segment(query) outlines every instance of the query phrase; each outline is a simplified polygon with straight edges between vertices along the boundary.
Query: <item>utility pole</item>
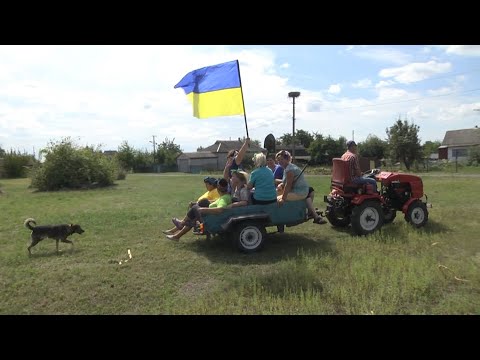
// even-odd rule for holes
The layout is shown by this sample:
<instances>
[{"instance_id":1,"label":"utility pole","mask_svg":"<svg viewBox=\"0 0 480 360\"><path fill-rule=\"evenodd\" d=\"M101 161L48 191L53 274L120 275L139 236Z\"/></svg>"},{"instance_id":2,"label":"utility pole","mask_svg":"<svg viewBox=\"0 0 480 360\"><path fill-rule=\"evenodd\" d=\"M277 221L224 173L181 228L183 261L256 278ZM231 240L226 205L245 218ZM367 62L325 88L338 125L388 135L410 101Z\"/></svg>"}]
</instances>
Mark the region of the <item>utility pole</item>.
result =
<instances>
[{"instance_id":1,"label":"utility pole","mask_svg":"<svg viewBox=\"0 0 480 360\"><path fill-rule=\"evenodd\" d=\"M155 137L157 136L153 135L152 134L153 140L154 141L150 141L153 145L153 160L155 164L156 145L155 141Z\"/></svg>"},{"instance_id":2,"label":"utility pole","mask_svg":"<svg viewBox=\"0 0 480 360\"><path fill-rule=\"evenodd\" d=\"M293 123L292 132L292 163L296 162L295 161L295 98L299 97L300 96L300 92L289 92L287 96L293 99L293 110L292 125Z\"/></svg>"}]
</instances>

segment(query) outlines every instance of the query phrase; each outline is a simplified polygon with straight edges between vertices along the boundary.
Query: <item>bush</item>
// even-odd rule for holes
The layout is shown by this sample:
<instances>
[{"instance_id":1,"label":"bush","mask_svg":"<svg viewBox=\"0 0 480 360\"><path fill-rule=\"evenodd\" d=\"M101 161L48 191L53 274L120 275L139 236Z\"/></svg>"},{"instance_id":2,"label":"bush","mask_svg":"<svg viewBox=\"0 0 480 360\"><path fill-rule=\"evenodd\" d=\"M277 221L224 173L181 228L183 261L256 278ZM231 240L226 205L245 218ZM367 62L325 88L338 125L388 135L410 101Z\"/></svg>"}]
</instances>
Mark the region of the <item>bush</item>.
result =
<instances>
[{"instance_id":1,"label":"bush","mask_svg":"<svg viewBox=\"0 0 480 360\"><path fill-rule=\"evenodd\" d=\"M67 189L88 188L96 186L102 187L112 185L118 171L118 163L113 159L106 157L99 149L95 149L88 147L81 148L74 144L72 140L67 138L57 143L51 143L47 149L41 150L45 155L45 160L43 164L38 164L33 170L31 186L41 191L47 191L63 189Z\"/></svg>"},{"instance_id":2,"label":"bush","mask_svg":"<svg viewBox=\"0 0 480 360\"><path fill-rule=\"evenodd\" d=\"M33 164L36 161L32 155L23 154L14 151L10 151L4 155L3 164L4 174L6 178L21 178L27 177L29 168L28 166Z\"/></svg>"},{"instance_id":3,"label":"bush","mask_svg":"<svg viewBox=\"0 0 480 360\"><path fill-rule=\"evenodd\" d=\"M125 180L126 178L127 172L126 170L119 167L117 171L116 180Z\"/></svg>"}]
</instances>

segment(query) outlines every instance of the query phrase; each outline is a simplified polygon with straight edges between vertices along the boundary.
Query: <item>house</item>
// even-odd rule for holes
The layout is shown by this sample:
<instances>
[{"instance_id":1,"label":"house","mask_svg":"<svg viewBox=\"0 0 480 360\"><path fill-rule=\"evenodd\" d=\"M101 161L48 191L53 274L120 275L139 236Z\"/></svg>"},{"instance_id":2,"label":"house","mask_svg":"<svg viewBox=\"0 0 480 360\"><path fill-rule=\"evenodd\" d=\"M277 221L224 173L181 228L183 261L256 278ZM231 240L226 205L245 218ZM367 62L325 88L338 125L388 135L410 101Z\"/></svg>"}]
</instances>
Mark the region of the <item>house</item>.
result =
<instances>
[{"instance_id":1,"label":"house","mask_svg":"<svg viewBox=\"0 0 480 360\"><path fill-rule=\"evenodd\" d=\"M301 162L307 162L311 160L311 157L304 145L300 144L295 144L295 160ZM291 144L287 145L279 144L280 145L276 145L276 150L277 154L280 151L285 150L289 152L289 153L293 155L293 147Z\"/></svg>"},{"instance_id":2,"label":"house","mask_svg":"<svg viewBox=\"0 0 480 360\"><path fill-rule=\"evenodd\" d=\"M198 173L202 171L220 171L224 169L228 152L235 149L239 150L244 143L240 139L235 141L229 140L218 140L213 144L205 148L200 151L183 153L177 157L177 163L178 171L190 173ZM265 152L265 149L257 145L252 142L249 147L245 156L246 157L251 156L255 153L261 152Z\"/></svg>"},{"instance_id":3,"label":"house","mask_svg":"<svg viewBox=\"0 0 480 360\"><path fill-rule=\"evenodd\" d=\"M475 128L458 130L451 130L447 131L443 140L442 144L439 148L439 159L458 160L466 160L469 155L469 149L474 146L480 146L480 129L476 126Z\"/></svg>"}]
</instances>

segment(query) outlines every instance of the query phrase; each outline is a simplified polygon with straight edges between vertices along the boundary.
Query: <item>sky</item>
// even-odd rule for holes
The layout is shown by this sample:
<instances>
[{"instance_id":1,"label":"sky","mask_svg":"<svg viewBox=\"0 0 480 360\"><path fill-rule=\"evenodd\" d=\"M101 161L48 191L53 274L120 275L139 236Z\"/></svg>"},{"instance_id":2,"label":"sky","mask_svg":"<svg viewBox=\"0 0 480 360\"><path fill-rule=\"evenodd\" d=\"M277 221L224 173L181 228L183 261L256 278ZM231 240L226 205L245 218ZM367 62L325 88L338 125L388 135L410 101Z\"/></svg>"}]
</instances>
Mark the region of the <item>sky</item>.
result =
<instances>
[{"instance_id":1,"label":"sky","mask_svg":"<svg viewBox=\"0 0 480 360\"><path fill-rule=\"evenodd\" d=\"M295 129L337 138L342 136L362 143L370 134L386 140L386 130L399 118L418 125L421 142L443 140L446 131L471 128L480 125L480 45L474 45L396 45L334 45L234 45L216 46L198 45L94 45L51 46L0 45L0 148L38 154L39 150L68 137L81 146L95 146L105 150L116 150L124 142L137 149L153 151L153 144L172 139L186 153L211 145L217 140L234 140L247 135L244 115L198 119L194 117L192 107L182 89L173 88L189 71L233 60L239 60L249 138L262 142L270 132L277 138L293 130L293 104L287 93L294 91L301 93L295 102Z\"/></svg>"}]
</instances>

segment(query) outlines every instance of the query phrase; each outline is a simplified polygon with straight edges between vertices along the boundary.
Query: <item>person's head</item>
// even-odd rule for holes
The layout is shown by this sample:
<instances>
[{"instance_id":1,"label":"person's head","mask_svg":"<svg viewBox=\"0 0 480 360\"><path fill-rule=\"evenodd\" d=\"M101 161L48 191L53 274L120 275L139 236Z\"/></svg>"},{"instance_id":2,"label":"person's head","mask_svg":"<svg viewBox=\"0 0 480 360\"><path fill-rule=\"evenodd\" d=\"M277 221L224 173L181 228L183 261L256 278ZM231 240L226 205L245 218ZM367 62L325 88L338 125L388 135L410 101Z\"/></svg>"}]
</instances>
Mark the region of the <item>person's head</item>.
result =
<instances>
[{"instance_id":1,"label":"person's head","mask_svg":"<svg viewBox=\"0 0 480 360\"><path fill-rule=\"evenodd\" d=\"M222 195L226 194L228 191L228 183L226 179L222 178L218 180L217 184L217 188L218 192Z\"/></svg>"},{"instance_id":2,"label":"person's head","mask_svg":"<svg viewBox=\"0 0 480 360\"><path fill-rule=\"evenodd\" d=\"M231 177L233 187L241 187L248 183L249 176L247 172L235 170L233 171L232 172L232 179Z\"/></svg>"},{"instance_id":3,"label":"person's head","mask_svg":"<svg viewBox=\"0 0 480 360\"><path fill-rule=\"evenodd\" d=\"M270 169L274 170L276 165L275 156L274 154L270 154L266 156L267 165Z\"/></svg>"},{"instance_id":4,"label":"person's head","mask_svg":"<svg viewBox=\"0 0 480 360\"><path fill-rule=\"evenodd\" d=\"M206 187L209 192L217 187L217 179L208 176L204 178L204 182Z\"/></svg>"},{"instance_id":5,"label":"person's head","mask_svg":"<svg viewBox=\"0 0 480 360\"><path fill-rule=\"evenodd\" d=\"M357 145L354 140L350 140L346 142L346 144L347 148L350 152L355 153L357 152Z\"/></svg>"},{"instance_id":6,"label":"person's head","mask_svg":"<svg viewBox=\"0 0 480 360\"><path fill-rule=\"evenodd\" d=\"M281 168L286 168L291 161L291 156L289 152L285 150L280 150L276 155L276 159L279 165L283 167Z\"/></svg>"},{"instance_id":7,"label":"person's head","mask_svg":"<svg viewBox=\"0 0 480 360\"><path fill-rule=\"evenodd\" d=\"M264 154L260 152L255 154L252 159L253 162L255 167L259 167L267 165L266 164L266 158L265 154Z\"/></svg>"}]
</instances>

